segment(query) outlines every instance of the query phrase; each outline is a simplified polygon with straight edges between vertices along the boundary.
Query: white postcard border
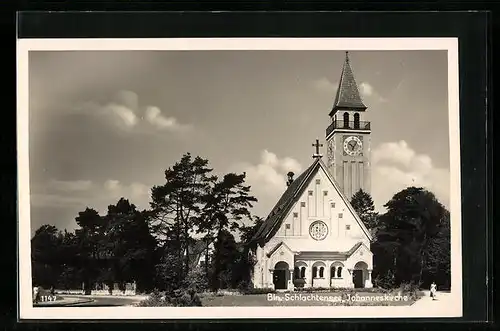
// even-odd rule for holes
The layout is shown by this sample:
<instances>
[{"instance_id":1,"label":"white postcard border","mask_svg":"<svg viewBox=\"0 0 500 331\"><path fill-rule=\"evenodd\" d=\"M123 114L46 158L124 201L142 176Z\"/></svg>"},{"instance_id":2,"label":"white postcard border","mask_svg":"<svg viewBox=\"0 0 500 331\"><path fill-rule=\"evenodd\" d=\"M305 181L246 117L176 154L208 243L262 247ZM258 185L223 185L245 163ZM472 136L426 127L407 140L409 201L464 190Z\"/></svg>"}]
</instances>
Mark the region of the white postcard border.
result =
<instances>
[{"instance_id":1,"label":"white postcard border","mask_svg":"<svg viewBox=\"0 0 500 331\"><path fill-rule=\"evenodd\" d=\"M458 46L458 38L164 38L160 39L17 39L17 111L18 191L18 207L19 315L20 319L83 320L108 319L235 319L258 318L366 318L461 317L463 308L462 287L460 150L459 115ZM377 306L251 307L132 307L101 307L97 308L85 307L32 307L30 235L29 138L29 51L83 51L85 50L106 51L143 50L321 50L377 51L390 50L448 50L448 88L450 159L451 271L451 283L450 304L430 307L414 306Z\"/></svg>"}]
</instances>

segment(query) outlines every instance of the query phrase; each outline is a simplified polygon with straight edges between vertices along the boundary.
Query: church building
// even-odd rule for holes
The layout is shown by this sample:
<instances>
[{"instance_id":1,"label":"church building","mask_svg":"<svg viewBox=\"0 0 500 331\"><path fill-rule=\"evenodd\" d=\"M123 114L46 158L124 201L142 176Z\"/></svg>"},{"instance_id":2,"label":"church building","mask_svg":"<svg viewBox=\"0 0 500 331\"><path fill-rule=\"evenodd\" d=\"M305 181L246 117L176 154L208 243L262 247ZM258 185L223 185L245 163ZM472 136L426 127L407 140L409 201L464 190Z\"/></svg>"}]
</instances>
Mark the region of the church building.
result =
<instances>
[{"instance_id":1,"label":"church building","mask_svg":"<svg viewBox=\"0 0 500 331\"><path fill-rule=\"evenodd\" d=\"M338 87L332 109L329 114L330 120L326 130L327 164L322 159L319 148L323 146L317 139L312 164L295 179L290 172L286 190L254 236L252 242L257 243L256 256L257 262L254 267L253 280L255 288L273 288L277 290L292 290L297 287L344 288L372 288L371 274L373 266L373 256L370 250L371 235L351 205L350 198L361 189L370 194L370 123L362 120L367 109L362 100L353 74L347 51Z\"/></svg>"}]
</instances>

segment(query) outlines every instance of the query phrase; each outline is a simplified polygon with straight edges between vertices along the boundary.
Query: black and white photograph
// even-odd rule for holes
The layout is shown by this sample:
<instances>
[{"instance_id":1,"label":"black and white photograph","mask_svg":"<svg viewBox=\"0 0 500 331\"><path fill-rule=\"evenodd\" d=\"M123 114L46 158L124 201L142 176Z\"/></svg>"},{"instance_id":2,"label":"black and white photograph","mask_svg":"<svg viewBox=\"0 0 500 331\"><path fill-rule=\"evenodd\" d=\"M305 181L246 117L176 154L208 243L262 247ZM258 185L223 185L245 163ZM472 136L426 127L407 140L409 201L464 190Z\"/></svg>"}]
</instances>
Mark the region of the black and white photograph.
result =
<instances>
[{"instance_id":1,"label":"black and white photograph","mask_svg":"<svg viewBox=\"0 0 500 331\"><path fill-rule=\"evenodd\" d=\"M462 317L461 215L458 74L458 40L451 38L259 38L167 39L56 39L18 41L19 288L21 317L42 319L255 318Z\"/></svg>"}]
</instances>

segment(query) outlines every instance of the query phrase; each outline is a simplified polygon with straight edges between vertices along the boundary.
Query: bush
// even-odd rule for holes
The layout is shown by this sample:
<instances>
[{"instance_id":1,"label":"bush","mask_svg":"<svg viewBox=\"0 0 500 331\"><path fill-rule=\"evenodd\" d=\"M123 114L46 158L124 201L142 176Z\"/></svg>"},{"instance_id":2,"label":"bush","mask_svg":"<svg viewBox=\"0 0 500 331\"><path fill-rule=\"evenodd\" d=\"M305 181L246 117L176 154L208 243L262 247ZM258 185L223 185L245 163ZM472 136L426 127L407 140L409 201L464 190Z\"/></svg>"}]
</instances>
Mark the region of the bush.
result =
<instances>
[{"instance_id":1,"label":"bush","mask_svg":"<svg viewBox=\"0 0 500 331\"><path fill-rule=\"evenodd\" d=\"M173 306L166 298L162 293L155 291L146 299L142 301L137 305L140 307L158 307Z\"/></svg>"},{"instance_id":2,"label":"bush","mask_svg":"<svg viewBox=\"0 0 500 331\"><path fill-rule=\"evenodd\" d=\"M194 287L184 290L183 289L175 290L173 294L169 299L172 304L177 307L183 307L202 306L201 300Z\"/></svg>"},{"instance_id":3,"label":"bush","mask_svg":"<svg viewBox=\"0 0 500 331\"><path fill-rule=\"evenodd\" d=\"M329 288L319 287L309 287L307 288L297 288L297 291L309 293L312 292L330 292L334 289Z\"/></svg>"},{"instance_id":4,"label":"bush","mask_svg":"<svg viewBox=\"0 0 500 331\"><path fill-rule=\"evenodd\" d=\"M241 292L246 295L257 294L261 294L276 293L276 291L274 289L270 288L248 288L245 292Z\"/></svg>"},{"instance_id":5,"label":"bush","mask_svg":"<svg viewBox=\"0 0 500 331\"><path fill-rule=\"evenodd\" d=\"M330 292L351 293L361 292L376 293L386 293L391 291L383 289L377 288L339 288L341 287L335 288L313 287L309 287L307 288L296 288L295 290L298 292L303 292L307 293L316 292Z\"/></svg>"},{"instance_id":6,"label":"bush","mask_svg":"<svg viewBox=\"0 0 500 331\"><path fill-rule=\"evenodd\" d=\"M413 283L409 282L411 283L402 283L400 286L399 291L404 294L408 294L412 300L417 300L421 295L420 286L417 284Z\"/></svg>"},{"instance_id":7,"label":"bush","mask_svg":"<svg viewBox=\"0 0 500 331\"><path fill-rule=\"evenodd\" d=\"M306 282L305 279L299 278L298 279L294 279L293 282L294 286L297 288L303 288Z\"/></svg>"},{"instance_id":8,"label":"bush","mask_svg":"<svg viewBox=\"0 0 500 331\"><path fill-rule=\"evenodd\" d=\"M191 270L187 276L185 280L185 282L184 286L187 288L193 288L198 292L202 292L208 289L209 285L209 282L206 273L200 268L196 268L192 270Z\"/></svg>"},{"instance_id":9,"label":"bush","mask_svg":"<svg viewBox=\"0 0 500 331\"><path fill-rule=\"evenodd\" d=\"M390 270L385 274L383 275L377 275L377 276L374 280L374 286L385 289L393 289L395 286L395 277L394 273Z\"/></svg>"},{"instance_id":10,"label":"bush","mask_svg":"<svg viewBox=\"0 0 500 331\"><path fill-rule=\"evenodd\" d=\"M201 300L199 296L194 288L188 289L180 289L175 291L169 295L165 293L154 291L147 299L140 302L137 306L144 307L163 307L167 306L174 307L183 307L202 306Z\"/></svg>"},{"instance_id":11,"label":"bush","mask_svg":"<svg viewBox=\"0 0 500 331\"><path fill-rule=\"evenodd\" d=\"M237 286L237 290L241 293L246 293L252 290L253 289L253 285L251 281L244 281L246 280L239 282Z\"/></svg>"}]
</instances>

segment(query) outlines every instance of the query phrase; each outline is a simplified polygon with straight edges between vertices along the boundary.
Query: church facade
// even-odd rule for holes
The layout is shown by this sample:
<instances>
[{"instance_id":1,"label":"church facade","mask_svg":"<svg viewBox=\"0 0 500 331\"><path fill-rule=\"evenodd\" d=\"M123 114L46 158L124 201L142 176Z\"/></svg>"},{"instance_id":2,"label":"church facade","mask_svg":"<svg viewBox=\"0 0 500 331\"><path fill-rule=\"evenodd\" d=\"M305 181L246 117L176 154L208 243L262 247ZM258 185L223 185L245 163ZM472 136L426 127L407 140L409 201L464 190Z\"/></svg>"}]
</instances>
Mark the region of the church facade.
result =
<instances>
[{"instance_id":1,"label":"church facade","mask_svg":"<svg viewBox=\"0 0 500 331\"><path fill-rule=\"evenodd\" d=\"M325 165L319 150L320 142L316 141L312 164L295 179L289 173L288 187L252 239L257 245L255 253L257 262L253 271L253 283L256 288L273 288L277 290L292 290L297 287L342 288L372 288L371 274L373 267L373 256L370 250L371 235L348 200L359 190L370 193L370 123L362 120L367 107L362 103L347 52L333 108L329 114L330 122L326 130L327 160Z\"/></svg>"}]
</instances>

